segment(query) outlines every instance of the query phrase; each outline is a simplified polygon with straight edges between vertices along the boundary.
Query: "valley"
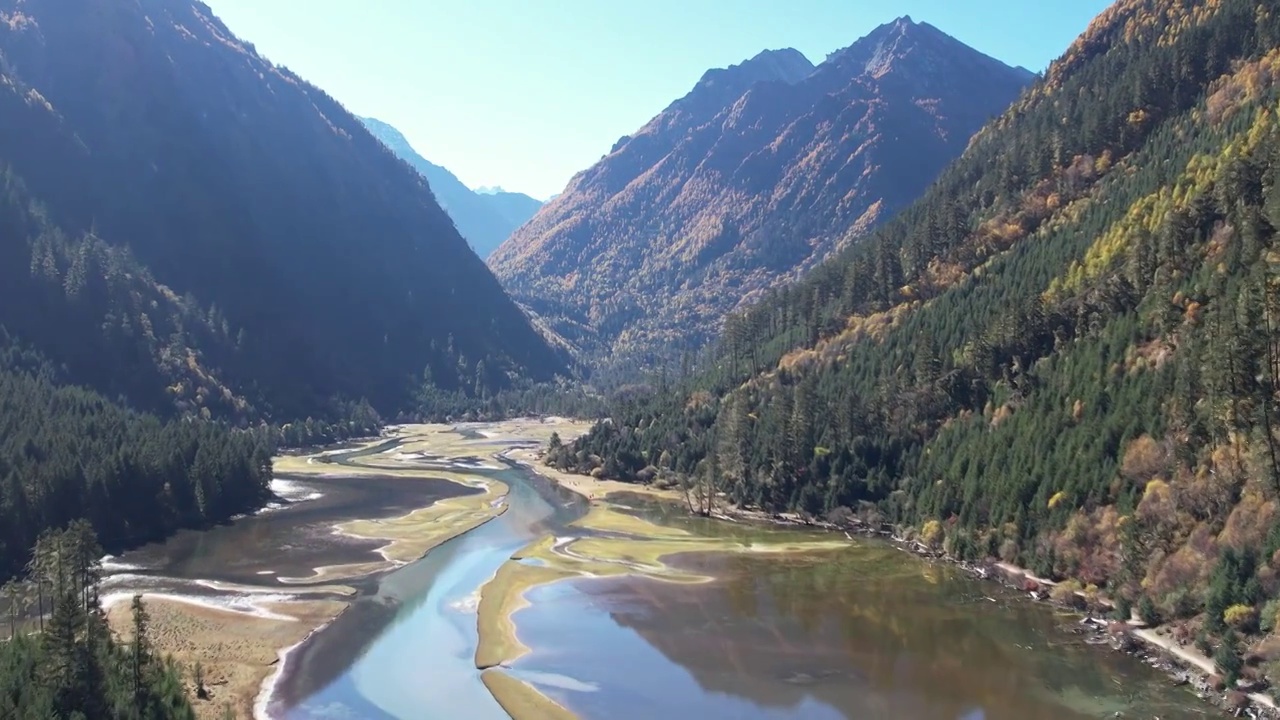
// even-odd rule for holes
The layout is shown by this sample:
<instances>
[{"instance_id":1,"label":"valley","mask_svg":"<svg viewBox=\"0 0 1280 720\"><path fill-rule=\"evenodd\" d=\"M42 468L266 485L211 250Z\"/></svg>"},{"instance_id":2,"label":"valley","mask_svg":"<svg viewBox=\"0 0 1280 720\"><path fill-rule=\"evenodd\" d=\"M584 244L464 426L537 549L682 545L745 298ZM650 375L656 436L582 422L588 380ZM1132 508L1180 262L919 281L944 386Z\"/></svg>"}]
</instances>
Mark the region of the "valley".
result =
<instances>
[{"instance_id":1,"label":"valley","mask_svg":"<svg viewBox=\"0 0 1280 720\"><path fill-rule=\"evenodd\" d=\"M178 0L0 0L0 565L0 717L4 720L515 720L682 717L950 720L1277 717L1280 678L1280 11L1266 0L986 0L974 8L912 0L890 7L816 0L802 8L759 2L749 12L715 3L592 4L590 11L523 2L366 4L358 13L314 3Z\"/></svg>"},{"instance_id":2,"label":"valley","mask_svg":"<svg viewBox=\"0 0 1280 720\"><path fill-rule=\"evenodd\" d=\"M111 558L104 584L109 617L128 635L117 597L143 591L156 647L186 661L202 660L210 700L195 703L200 716L219 717L224 701L245 715L303 720L344 712L360 717L652 717L655 713L692 711L754 719L801 712L807 717L1086 718L1101 712L1181 718L1200 717L1189 689L1170 695L1166 679L1135 660L1090 646L1071 630L1076 621L947 567L916 559L885 543L828 533L688 518L677 492L648 492L592 481L574 491L558 488L534 457L553 432L572 438L586 426L553 419L483 424L396 427L389 436L353 447L276 459L289 478L283 506Z\"/></svg>"}]
</instances>

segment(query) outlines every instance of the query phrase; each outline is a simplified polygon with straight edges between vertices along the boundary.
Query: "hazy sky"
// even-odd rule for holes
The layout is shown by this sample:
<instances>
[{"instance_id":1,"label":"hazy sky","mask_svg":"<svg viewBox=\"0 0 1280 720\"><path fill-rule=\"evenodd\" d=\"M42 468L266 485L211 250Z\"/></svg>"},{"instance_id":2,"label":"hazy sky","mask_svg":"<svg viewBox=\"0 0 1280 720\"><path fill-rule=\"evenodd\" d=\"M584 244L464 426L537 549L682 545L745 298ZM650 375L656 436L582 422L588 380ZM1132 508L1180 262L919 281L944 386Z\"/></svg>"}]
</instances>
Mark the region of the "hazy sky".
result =
<instances>
[{"instance_id":1,"label":"hazy sky","mask_svg":"<svg viewBox=\"0 0 1280 720\"><path fill-rule=\"evenodd\" d=\"M876 26L904 14L929 23L999 60L1040 71L1109 3L1104 0L364 0L205 0L238 36L255 44L259 52L326 90L355 114L377 117L399 128L423 156L448 168L470 187L497 185L543 198L559 192L573 174L598 160L618 138L633 131L691 88L706 69L736 64L762 50L795 47L817 64L830 52L850 44Z\"/></svg>"}]
</instances>

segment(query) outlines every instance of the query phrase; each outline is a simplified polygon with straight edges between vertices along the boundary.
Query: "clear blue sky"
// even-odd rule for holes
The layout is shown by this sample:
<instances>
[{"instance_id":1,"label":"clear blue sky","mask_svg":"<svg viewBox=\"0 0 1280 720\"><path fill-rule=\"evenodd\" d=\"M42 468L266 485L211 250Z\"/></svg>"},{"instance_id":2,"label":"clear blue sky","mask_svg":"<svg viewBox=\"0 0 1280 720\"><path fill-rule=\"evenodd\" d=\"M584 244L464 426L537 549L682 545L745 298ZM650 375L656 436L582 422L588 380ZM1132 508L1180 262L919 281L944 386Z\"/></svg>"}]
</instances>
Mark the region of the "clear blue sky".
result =
<instances>
[{"instance_id":1,"label":"clear blue sky","mask_svg":"<svg viewBox=\"0 0 1280 720\"><path fill-rule=\"evenodd\" d=\"M205 0L238 36L255 44L259 52L329 92L354 113L378 118L398 127L423 156L446 167L471 187L497 185L543 198L559 192L574 173L591 165L620 137L635 130L672 101L686 93L706 69L738 63L764 49L795 47L817 64L831 51L847 46L878 25L905 14L931 24L999 60L1040 71L1109 3L1099 0L529 0Z\"/></svg>"}]
</instances>

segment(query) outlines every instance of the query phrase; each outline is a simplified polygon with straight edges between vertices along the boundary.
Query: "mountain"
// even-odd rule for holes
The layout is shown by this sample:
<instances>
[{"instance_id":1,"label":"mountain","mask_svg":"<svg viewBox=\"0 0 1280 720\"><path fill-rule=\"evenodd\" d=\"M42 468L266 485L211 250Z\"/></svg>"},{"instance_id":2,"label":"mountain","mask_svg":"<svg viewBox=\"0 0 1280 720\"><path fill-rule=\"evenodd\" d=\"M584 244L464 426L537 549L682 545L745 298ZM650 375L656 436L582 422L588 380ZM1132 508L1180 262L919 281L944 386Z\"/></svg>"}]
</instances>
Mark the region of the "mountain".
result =
<instances>
[{"instance_id":1,"label":"mountain","mask_svg":"<svg viewBox=\"0 0 1280 720\"><path fill-rule=\"evenodd\" d=\"M470 189L448 170L425 159L415 151L404 136L395 128L374 118L360 118L370 132L426 179L436 199L453 220L457 229L481 258L485 258L520 226L530 219L543 204L539 201L524 194L504 191L500 188Z\"/></svg>"},{"instance_id":2,"label":"mountain","mask_svg":"<svg viewBox=\"0 0 1280 720\"><path fill-rule=\"evenodd\" d=\"M621 138L601 161L573 178L564 193L549 203L490 257L490 265L512 295L597 357L626 356L644 362L700 345L717 331L725 313L798 276L849 241L876 226L922 193L947 162L961 153L974 132L1013 101L1033 76L974 51L933 27L904 18L882 27L815 67L795 49L766 51L736 66L706 72L693 89L632 135Z\"/></svg>"},{"instance_id":3,"label":"mountain","mask_svg":"<svg viewBox=\"0 0 1280 720\"><path fill-rule=\"evenodd\" d=\"M180 411L245 420L332 417L336 404L366 400L383 415L415 410L414 395L424 384L469 394L506 387L515 379L549 379L564 366L458 234L421 177L391 153L333 99L287 70L268 62L226 28L204 4L187 0L144 0L122 4L97 0L0 0L0 115L9 131L0 136L0 164L9 198L0 219L8 229L0 246L0 323L23 344L43 354L66 378L153 412Z\"/></svg>"},{"instance_id":4,"label":"mountain","mask_svg":"<svg viewBox=\"0 0 1280 720\"><path fill-rule=\"evenodd\" d=\"M1236 676L1280 688L1280 665L1268 661L1242 668L1241 656L1268 657L1280 606L1280 132L1280 13L1262 1L1122 0L1100 15L1013 107L982 129L917 203L801 280L730 318L713 355L685 378L647 392L632 389L587 437L554 453L553 464L621 479L657 476L696 484L695 493L774 511L793 510L842 522L889 523L926 546L969 560L1003 559L1060 582L1054 597L1081 605L1109 595L1124 618L1133 607L1147 624L1175 623L1169 637L1197 637L1231 688Z\"/></svg>"}]
</instances>

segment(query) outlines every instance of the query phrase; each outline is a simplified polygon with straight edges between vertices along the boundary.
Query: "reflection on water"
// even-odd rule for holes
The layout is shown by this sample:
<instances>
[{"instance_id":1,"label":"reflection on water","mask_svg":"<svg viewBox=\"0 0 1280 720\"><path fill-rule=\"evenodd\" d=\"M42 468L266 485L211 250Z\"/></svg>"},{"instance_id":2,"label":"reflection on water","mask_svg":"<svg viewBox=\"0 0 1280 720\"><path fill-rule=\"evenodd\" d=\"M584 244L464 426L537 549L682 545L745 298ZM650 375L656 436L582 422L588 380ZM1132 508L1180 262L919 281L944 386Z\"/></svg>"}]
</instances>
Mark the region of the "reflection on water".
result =
<instances>
[{"instance_id":1,"label":"reflection on water","mask_svg":"<svg viewBox=\"0 0 1280 720\"><path fill-rule=\"evenodd\" d=\"M679 585L635 578L583 580L541 587L531 592L532 607L516 614L520 637L535 651L515 663L514 673L586 718L632 719L713 717L750 719L1067 720L1121 717L1178 720L1216 716L1193 695L1132 658L1085 645L1069 628L1076 621L942 565L926 563L883 544L867 542L845 550L790 557L698 554L675 558L674 564L718 579L703 585ZM426 559L385 577L376 594L360 598L354 609L303 647L277 697L282 716L291 720L331 717L390 718L505 718L485 691L472 664L475 647L474 592L511 552L538 535L561 530L578 512L517 469L498 475L512 485L511 510L501 518L432 552ZM748 538L779 531L696 519L634 497L626 500L640 514L700 533Z\"/></svg>"},{"instance_id":2,"label":"reflection on water","mask_svg":"<svg viewBox=\"0 0 1280 720\"><path fill-rule=\"evenodd\" d=\"M680 566L719 578L706 585L675 585L634 578L576 581L534 590L531 608L516 614L520 635L536 651L516 663L516 673L585 718L725 717L738 718L903 718L927 720L1082 719L1120 716L1172 720L1218 716L1186 690L1171 688L1167 678L1130 657L1088 646L1068 629L1074 620L972 579L950 567L929 564L882 544L868 543L842 551L795 557L701 555L681 557ZM686 525L715 533L715 526Z\"/></svg>"},{"instance_id":3,"label":"reflection on water","mask_svg":"<svg viewBox=\"0 0 1280 720\"><path fill-rule=\"evenodd\" d=\"M380 578L376 590L362 594L330 627L312 637L292 654L271 702L272 716L292 720L309 720L333 717L366 718L501 720L508 718L483 685L474 664L476 638L475 593L510 555L541 534L554 531L582 514L585 506L574 497L552 490L547 484L529 477L526 470L514 468L480 473L504 481L511 487L507 512L477 529L435 548L422 560Z\"/></svg>"}]
</instances>

